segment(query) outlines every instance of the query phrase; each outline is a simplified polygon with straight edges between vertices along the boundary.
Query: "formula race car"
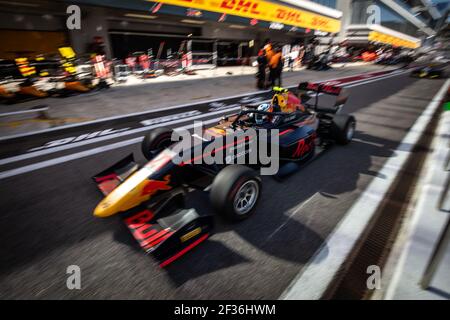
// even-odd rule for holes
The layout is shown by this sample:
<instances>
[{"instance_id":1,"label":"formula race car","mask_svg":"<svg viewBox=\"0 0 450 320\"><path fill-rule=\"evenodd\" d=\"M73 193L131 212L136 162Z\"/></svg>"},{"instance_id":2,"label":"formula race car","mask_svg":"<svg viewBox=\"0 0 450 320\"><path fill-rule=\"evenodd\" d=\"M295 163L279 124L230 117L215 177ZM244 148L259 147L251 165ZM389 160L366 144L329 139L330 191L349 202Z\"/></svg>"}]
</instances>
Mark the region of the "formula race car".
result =
<instances>
[{"instance_id":1,"label":"formula race car","mask_svg":"<svg viewBox=\"0 0 450 320\"><path fill-rule=\"evenodd\" d=\"M411 76L413 77L426 78L432 79L439 78L443 78L445 74L445 64L429 64L431 65L424 66L416 69L411 72Z\"/></svg>"},{"instance_id":2,"label":"formula race car","mask_svg":"<svg viewBox=\"0 0 450 320\"><path fill-rule=\"evenodd\" d=\"M278 174L291 164L300 167L333 144L348 144L352 139L356 124L354 116L343 113L343 107L348 97L344 90L338 87L309 83L300 83L295 94L283 88L273 88L274 93L270 103L242 106L239 113L226 116L215 126L184 134L165 128L156 128L146 135L142 143L142 153L149 162L142 166L137 165L132 154L92 178L105 197L94 210L94 217L107 217L119 213L135 238L143 249L160 261L160 266L164 267L209 237L213 228L214 221L212 213L201 213L193 208L185 208L185 199L193 189L209 192L209 197L212 208L228 220L239 221L246 219L255 211L262 189L261 178L255 169L270 169L273 163L279 162L281 166ZM266 148L270 160L253 157L256 149ZM325 108L319 105L319 97L326 97L336 101Z\"/></svg>"}]
</instances>

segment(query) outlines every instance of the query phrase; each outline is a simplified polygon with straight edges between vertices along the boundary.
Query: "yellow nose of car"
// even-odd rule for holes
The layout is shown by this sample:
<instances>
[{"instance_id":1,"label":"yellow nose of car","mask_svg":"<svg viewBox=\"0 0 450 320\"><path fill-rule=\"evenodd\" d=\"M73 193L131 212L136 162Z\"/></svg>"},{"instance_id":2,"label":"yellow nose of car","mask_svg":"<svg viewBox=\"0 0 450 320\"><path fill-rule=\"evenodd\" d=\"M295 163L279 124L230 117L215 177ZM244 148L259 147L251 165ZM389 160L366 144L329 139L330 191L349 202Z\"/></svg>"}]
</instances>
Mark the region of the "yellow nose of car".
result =
<instances>
[{"instance_id":1,"label":"yellow nose of car","mask_svg":"<svg viewBox=\"0 0 450 320\"><path fill-rule=\"evenodd\" d=\"M105 218L113 215L117 213L118 213L116 205L112 205L106 198L100 202L95 209L93 215L100 218Z\"/></svg>"},{"instance_id":2,"label":"yellow nose of car","mask_svg":"<svg viewBox=\"0 0 450 320\"><path fill-rule=\"evenodd\" d=\"M169 179L169 175L165 181L160 181L148 179L149 170L145 167L133 174L103 199L97 206L94 211L94 216L104 218L130 209L140 204L145 201L149 200L152 195L159 190L167 190L172 187L167 186Z\"/></svg>"},{"instance_id":3,"label":"yellow nose of car","mask_svg":"<svg viewBox=\"0 0 450 320\"><path fill-rule=\"evenodd\" d=\"M120 212L122 212L132 208L149 199L151 194L145 194L144 189L148 180L144 177L140 177L139 172L137 172L115 189L98 204L94 211L94 216L103 218L111 216Z\"/></svg>"}]
</instances>

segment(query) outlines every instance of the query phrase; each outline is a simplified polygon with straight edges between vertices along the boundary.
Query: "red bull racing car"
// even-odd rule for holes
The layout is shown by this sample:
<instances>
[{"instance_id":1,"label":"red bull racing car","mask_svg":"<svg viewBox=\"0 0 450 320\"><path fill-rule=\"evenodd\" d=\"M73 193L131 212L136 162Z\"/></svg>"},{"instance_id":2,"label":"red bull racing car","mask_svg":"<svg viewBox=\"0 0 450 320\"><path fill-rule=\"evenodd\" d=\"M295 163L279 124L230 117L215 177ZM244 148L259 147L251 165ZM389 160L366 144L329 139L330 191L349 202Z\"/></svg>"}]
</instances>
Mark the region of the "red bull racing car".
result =
<instances>
[{"instance_id":1,"label":"red bull racing car","mask_svg":"<svg viewBox=\"0 0 450 320\"><path fill-rule=\"evenodd\" d=\"M202 136L195 133L175 143L177 133L165 128L154 129L145 136L142 145L142 151L148 162L140 167L134 160L133 155L128 156L111 167L92 178L105 197L93 211L96 217L108 217L115 214L120 214L140 246L160 261L160 266L164 267L208 238L212 231L214 222L213 214L201 214L193 208L186 208L184 200L192 188L208 192L212 209L232 221L240 221L247 218L255 211L262 190L261 178L255 169L269 168L275 160L281 164L276 176L283 176L283 170L291 164L302 165L333 144L348 144L352 139L356 124L356 118L342 111L348 96L342 88L320 84L302 83L298 86L296 94L285 89L275 87L272 99L268 104L242 106L239 113L224 117L216 126L201 129ZM267 154L275 156L269 161L252 158L252 149L266 147ZM336 97L335 102L326 108L318 104L321 96Z\"/></svg>"}]
</instances>

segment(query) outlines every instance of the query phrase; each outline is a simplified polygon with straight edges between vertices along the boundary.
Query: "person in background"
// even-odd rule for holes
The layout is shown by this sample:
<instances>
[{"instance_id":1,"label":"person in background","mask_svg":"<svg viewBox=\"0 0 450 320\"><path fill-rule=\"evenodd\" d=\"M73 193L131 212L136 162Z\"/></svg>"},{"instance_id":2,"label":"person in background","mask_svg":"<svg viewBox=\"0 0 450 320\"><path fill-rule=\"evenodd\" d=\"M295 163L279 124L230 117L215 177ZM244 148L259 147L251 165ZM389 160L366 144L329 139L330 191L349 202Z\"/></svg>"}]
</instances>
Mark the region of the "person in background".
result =
<instances>
[{"instance_id":1,"label":"person in background","mask_svg":"<svg viewBox=\"0 0 450 320\"><path fill-rule=\"evenodd\" d=\"M266 54L264 48L261 48L258 53L257 61L258 65L258 69L256 77L257 77L257 88L260 89L265 89L266 87L266 77L267 59Z\"/></svg>"},{"instance_id":2,"label":"person in background","mask_svg":"<svg viewBox=\"0 0 450 320\"><path fill-rule=\"evenodd\" d=\"M305 49L304 45L301 45L299 49L299 52L297 62L297 66L300 67L302 66L302 62L305 54Z\"/></svg>"},{"instance_id":3,"label":"person in background","mask_svg":"<svg viewBox=\"0 0 450 320\"><path fill-rule=\"evenodd\" d=\"M294 49L290 52L289 57L289 64L288 62L289 67L289 71L293 71L294 67L294 65L299 55L299 51L296 49Z\"/></svg>"},{"instance_id":4,"label":"person in background","mask_svg":"<svg viewBox=\"0 0 450 320\"><path fill-rule=\"evenodd\" d=\"M102 55L102 56L106 55L105 49L105 45L102 37L98 36L96 36L93 38L93 42L91 42L88 46L88 50L91 55Z\"/></svg>"},{"instance_id":5,"label":"person in background","mask_svg":"<svg viewBox=\"0 0 450 320\"><path fill-rule=\"evenodd\" d=\"M270 68L269 80L272 86L281 86L281 76L283 65L283 61L282 57L281 48L277 47L274 51L275 52L271 58L269 62L269 70Z\"/></svg>"},{"instance_id":6,"label":"person in background","mask_svg":"<svg viewBox=\"0 0 450 320\"><path fill-rule=\"evenodd\" d=\"M272 45L269 40L266 40L267 43L265 44L264 48L267 61L267 63L270 63L271 58L273 57L274 53Z\"/></svg>"},{"instance_id":7,"label":"person in background","mask_svg":"<svg viewBox=\"0 0 450 320\"><path fill-rule=\"evenodd\" d=\"M314 58L314 51L313 44L310 43L305 46L302 62L302 65L309 65L310 63Z\"/></svg>"}]
</instances>

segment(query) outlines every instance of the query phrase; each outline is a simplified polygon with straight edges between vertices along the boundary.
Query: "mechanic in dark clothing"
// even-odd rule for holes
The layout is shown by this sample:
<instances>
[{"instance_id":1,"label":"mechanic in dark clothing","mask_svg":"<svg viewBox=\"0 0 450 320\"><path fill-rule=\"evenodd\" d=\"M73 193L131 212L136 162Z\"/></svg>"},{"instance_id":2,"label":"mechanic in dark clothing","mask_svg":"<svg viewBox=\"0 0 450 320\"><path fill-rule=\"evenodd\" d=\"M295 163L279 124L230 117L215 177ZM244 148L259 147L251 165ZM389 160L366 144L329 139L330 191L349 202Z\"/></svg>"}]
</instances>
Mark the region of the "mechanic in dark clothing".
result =
<instances>
[{"instance_id":1,"label":"mechanic in dark clothing","mask_svg":"<svg viewBox=\"0 0 450 320\"><path fill-rule=\"evenodd\" d=\"M261 48L261 49L258 53L257 61L258 65L258 69L256 77L257 77L257 88L260 89L265 89L266 87L266 73L267 61L266 54L264 48Z\"/></svg>"}]
</instances>

